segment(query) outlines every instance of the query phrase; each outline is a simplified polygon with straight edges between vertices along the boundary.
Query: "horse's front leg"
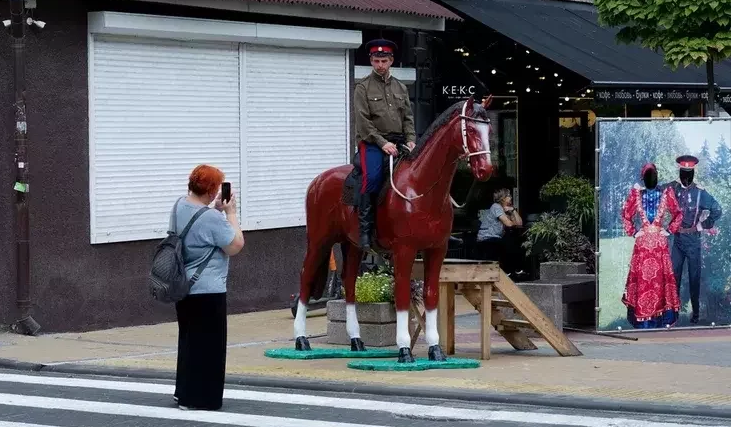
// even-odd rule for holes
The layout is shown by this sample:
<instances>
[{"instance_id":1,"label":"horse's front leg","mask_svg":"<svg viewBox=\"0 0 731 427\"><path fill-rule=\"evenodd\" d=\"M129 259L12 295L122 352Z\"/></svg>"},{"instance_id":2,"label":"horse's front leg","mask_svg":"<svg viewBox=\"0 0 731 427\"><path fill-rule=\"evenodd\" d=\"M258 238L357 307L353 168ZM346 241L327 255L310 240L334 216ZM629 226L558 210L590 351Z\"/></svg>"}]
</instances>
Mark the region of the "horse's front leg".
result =
<instances>
[{"instance_id":1,"label":"horse's front leg","mask_svg":"<svg viewBox=\"0 0 731 427\"><path fill-rule=\"evenodd\" d=\"M355 291L355 285L362 256L362 250L357 246L346 241L341 243L341 247L343 251L343 270L342 279L345 290L346 310L346 330L351 340L351 351L366 351L365 346L361 338L359 324L357 317Z\"/></svg>"},{"instance_id":2,"label":"horse's front leg","mask_svg":"<svg viewBox=\"0 0 731 427\"><path fill-rule=\"evenodd\" d=\"M439 344L439 335L437 325L437 309L439 297L439 278L441 269L447 250L447 246L429 249L424 252L424 274L425 278L424 283L425 331L425 339L429 347L428 354L429 360L436 361L445 361L446 358Z\"/></svg>"},{"instance_id":3,"label":"horse's front leg","mask_svg":"<svg viewBox=\"0 0 731 427\"><path fill-rule=\"evenodd\" d=\"M398 363L411 363L415 362L410 348L411 342L411 338L409 330L409 312L411 297L411 274L415 256L417 251L413 248L400 246L395 246L393 256L394 262L395 284L395 304L397 316L397 344L399 348Z\"/></svg>"}]
</instances>

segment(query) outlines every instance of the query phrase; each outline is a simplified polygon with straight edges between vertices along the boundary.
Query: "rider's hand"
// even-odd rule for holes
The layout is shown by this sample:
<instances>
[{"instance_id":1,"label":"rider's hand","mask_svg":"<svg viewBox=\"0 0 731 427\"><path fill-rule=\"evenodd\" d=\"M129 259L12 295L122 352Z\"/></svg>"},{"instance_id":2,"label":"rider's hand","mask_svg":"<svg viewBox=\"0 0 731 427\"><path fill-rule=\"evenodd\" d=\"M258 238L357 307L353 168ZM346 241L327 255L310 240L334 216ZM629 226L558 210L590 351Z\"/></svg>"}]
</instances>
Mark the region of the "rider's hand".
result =
<instances>
[{"instance_id":1,"label":"rider's hand","mask_svg":"<svg viewBox=\"0 0 731 427\"><path fill-rule=\"evenodd\" d=\"M413 150L415 147L415 142L411 141L407 143L407 147L408 147L410 151L414 151Z\"/></svg>"},{"instance_id":2,"label":"rider's hand","mask_svg":"<svg viewBox=\"0 0 731 427\"><path fill-rule=\"evenodd\" d=\"M396 156L398 155L398 151L396 145L390 142L387 142L382 148L382 149L385 153L390 155L392 156Z\"/></svg>"}]
</instances>

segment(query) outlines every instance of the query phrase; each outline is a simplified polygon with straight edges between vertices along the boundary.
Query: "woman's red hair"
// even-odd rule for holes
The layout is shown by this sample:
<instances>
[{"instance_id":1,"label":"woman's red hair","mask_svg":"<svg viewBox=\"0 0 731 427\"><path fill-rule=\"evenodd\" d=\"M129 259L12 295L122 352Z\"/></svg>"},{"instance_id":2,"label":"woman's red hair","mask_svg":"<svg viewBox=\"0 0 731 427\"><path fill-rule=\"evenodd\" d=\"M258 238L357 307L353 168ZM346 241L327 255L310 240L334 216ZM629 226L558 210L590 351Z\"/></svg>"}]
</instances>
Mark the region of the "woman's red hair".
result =
<instances>
[{"instance_id":1,"label":"woman's red hair","mask_svg":"<svg viewBox=\"0 0 731 427\"><path fill-rule=\"evenodd\" d=\"M224 180L225 175L221 170L209 165L199 165L190 173L189 180L188 189L196 195L199 196L203 196L217 192Z\"/></svg>"}]
</instances>

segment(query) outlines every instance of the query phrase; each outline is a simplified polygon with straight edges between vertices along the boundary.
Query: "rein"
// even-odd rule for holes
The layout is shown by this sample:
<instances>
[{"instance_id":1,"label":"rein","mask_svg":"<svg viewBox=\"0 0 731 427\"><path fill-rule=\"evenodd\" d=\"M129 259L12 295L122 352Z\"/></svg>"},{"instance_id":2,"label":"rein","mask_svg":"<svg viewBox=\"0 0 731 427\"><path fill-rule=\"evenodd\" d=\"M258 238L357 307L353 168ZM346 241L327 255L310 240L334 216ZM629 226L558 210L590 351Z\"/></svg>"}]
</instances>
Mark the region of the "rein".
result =
<instances>
[{"instance_id":1,"label":"rein","mask_svg":"<svg viewBox=\"0 0 731 427\"><path fill-rule=\"evenodd\" d=\"M489 141L487 141L487 149L479 152L470 152L467 142L467 121L473 121L490 125L490 122L486 120L466 116L466 108L469 101L465 101L460 115L459 116L461 120L461 130L464 154L457 160L483 154L489 155L491 152L489 148ZM395 185L393 179L393 156L389 155L389 179L391 187L399 196L408 201L414 200L422 197L430 191L441 179L441 178L424 193L411 197L405 195L398 190ZM450 194L450 200L453 206L457 208L461 208L465 206L466 202L459 206Z\"/></svg>"}]
</instances>

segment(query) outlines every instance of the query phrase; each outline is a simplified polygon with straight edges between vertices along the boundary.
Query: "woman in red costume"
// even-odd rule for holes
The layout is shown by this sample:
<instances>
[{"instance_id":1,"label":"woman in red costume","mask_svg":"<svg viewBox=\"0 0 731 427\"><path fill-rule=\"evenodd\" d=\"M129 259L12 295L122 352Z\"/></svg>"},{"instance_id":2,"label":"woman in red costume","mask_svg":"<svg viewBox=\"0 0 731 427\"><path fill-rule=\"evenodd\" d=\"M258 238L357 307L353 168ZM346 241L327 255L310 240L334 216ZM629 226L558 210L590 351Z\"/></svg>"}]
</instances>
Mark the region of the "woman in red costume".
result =
<instances>
[{"instance_id":1,"label":"woman in red costume","mask_svg":"<svg viewBox=\"0 0 731 427\"><path fill-rule=\"evenodd\" d=\"M678 318L680 303L669 250L668 236L679 229L682 219L682 212L673 191L669 187L663 188L657 184L657 170L654 164L648 163L643 166L641 173L644 186L634 185L623 208L623 220L626 233L636 238L630 263L630 268L622 301L628 307L627 319L636 328L656 328L675 324ZM666 230L663 225L666 214L670 214L670 221ZM636 226L634 219L640 220Z\"/></svg>"}]
</instances>

